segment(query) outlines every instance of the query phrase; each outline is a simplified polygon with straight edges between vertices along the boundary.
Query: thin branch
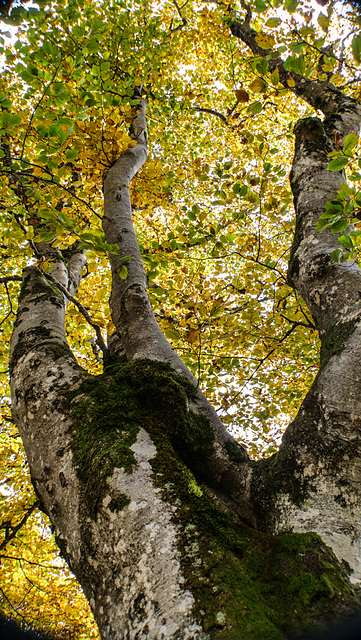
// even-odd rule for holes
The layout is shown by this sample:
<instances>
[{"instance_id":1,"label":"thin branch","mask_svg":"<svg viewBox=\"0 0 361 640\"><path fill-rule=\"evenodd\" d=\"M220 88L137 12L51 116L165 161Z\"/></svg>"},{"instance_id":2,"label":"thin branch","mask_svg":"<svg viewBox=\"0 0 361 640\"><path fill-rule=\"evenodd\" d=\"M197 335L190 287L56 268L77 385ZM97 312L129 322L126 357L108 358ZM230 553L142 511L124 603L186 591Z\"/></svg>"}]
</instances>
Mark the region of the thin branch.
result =
<instances>
[{"instance_id":1,"label":"thin branch","mask_svg":"<svg viewBox=\"0 0 361 640\"><path fill-rule=\"evenodd\" d=\"M294 326L302 326L309 329L316 330L316 329L315 325L311 322L308 322L308 323L296 321L289 318L281 313L280 312L280 316L285 320L290 323Z\"/></svg>"},{"instance_id":2,"label":"thin branch","mask_svg":"<svg viewBox=\"0 0 361 640\"><path fill-rule=\"evenodd\" d=\"M6 594L0 586L0 591L7 602L13 611L21 618L25 625L28 625L27 621L23 615L19 612L9 599Z\"/></svg>"},{"instance_id":3,"label":"thin branch","mask_svg":"<svg viewBox=\"0 0 361 640\"><path fill-rule=\"evenodd\" d=\"M20 276L7 276L5 277L1 277L0 279L0 283L3 284L7 284L8 282L15 281L22 281L22 277Z\"/></svg>"},{"instance_id":4,"label":"thin branch","mask_svg":"<svg viewBox=\"0 0 361 640\"><path fill-rule=\"evenodd\" d=\"M101 330L98 324L94 323L85 307L75 298L71 295L65 287L55 278L48 273L44 273L44 276L54 284L66 297L70 301L75 305L87 321L95 330L97 337L97 343L102 352L105 353L108 351L107 347L102 336Z\"/></svg>"},{"instance_id":5,"label":"thin branch","mask_svg":"<svg viewBox=\"0 0 361 640\"><path fill-rule=\"evenodd\" d=\"M37 509L39 506L39 501L35 501L32 506L27 509L25 514L19 524L13 527L9 521L1 524L0 528L5 528L5 538L0 545L0 550L4 549L9 542L14 539L17 533L25 524L36 508Z\"/></svg>"},{"instance_id":6,"label":"thin branch","mask_svg":"<svg viewBox=\"0 0 361 640\"><path fill-rule=\"evenodd\" d=\"M194 110L200 112L208 113L212 115L214 115L218 117L228 126L229 126L229 123L225 116L217 111L211 109L199 107L194 107Z\"/></svg>"},{"instance_id":7,"label":"thin branch","mask_svg":"<svg viewBox=\"0 0 361 640\"><path fill-rule=\"evenodd\" d=\"M252 373L247 379L240 390L230 399L228 406L231 406L235 400L242 392L246 386L251 380L263 365L277 349L280 345L282 343L289 337L296 327L294 323L292 326L277 343L276 346L271 349L264 357L259 360L258 364ZM217 408L217 412L224 408L221 406Z\"/></svg>"},{"instance_id":8,"label":"thin branch","mask_svg":"<svg viewBox=\"0 0 361 640\"><path fill-rule=\"evenodd\" d=\"M179 6L176 0L172 0L173 3L182 22L176 27L174 29L170 28L170 33L173 33L181 29L185 26L187 25L187 20L183 16L181 12L181 10L187 3L187 2L180 7Z\"/></svg>"},{"instance_id":9,"label":"thin branch","mask_svg":"<svg viewBox=\"0 0 361 640\"><path fill-rule=\"evenodd\" d=\"M96 216L100 219L102 219L101 215L100 215L84 200L78 196L73 192L71 188L68 188L63 185L52 180L47 179L40 176L34 176L31 174L26 172L22 172L16 171L15 176L25 177L33 180L36 182L40 181L47 184L51 184L56 186L60 188L68 193L74 198L83 204ZM0 170L0 174L13 174L7 170ZM31 165L36 167L38 165Z\"/></svg>"},{"instance_id":10,"label":"thin branch","mask_svg":"<svg viewBox=\"0 0 361 640\"><path fill-rule=\"evenodd\" d=\"M63 571L63 567L61 566L49 565L40 564L36 562L30 561L24 558L4 554L0 554L0 558L2 558L10 560L15 560L20 562L24 562L33 566L42 567L40 568L50 569L58 571Z\"/></svg>"}]
</instances>

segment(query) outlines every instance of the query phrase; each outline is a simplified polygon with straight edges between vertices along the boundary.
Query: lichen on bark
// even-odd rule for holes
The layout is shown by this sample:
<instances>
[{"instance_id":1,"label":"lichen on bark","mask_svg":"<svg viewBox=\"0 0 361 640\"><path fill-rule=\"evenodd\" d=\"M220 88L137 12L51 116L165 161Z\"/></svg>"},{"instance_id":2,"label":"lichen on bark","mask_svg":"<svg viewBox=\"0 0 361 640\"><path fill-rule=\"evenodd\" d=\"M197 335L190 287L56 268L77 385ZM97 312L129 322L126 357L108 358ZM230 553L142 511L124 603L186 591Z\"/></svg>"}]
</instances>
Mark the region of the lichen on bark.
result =
<instances>
[{"instance_id":1,"label":"lichen on bark","mask_svg":"<svg viewBox=\"0 0 361 640\"><path fill-rule=\"evenodd\" d=\"M223 506L217 506L209 495L209 490L193 472L197 456L211 456L214 443L213 433L203 416L198 416L189 411L188 402L195 390L189 381L173 372L168 364L151 361L136 361L128 364L110 366L102 376L86 380L68 397L75 422L73 449L90 514L95 519L100 499L107 493L111 498L108 506L111 511L126 513L129 501L126 495L111 496L107 480L116 468L122 468L130 475L136 463L132 446L141 427L146 430L155 446L156 454L151 461L153 483L161 493L163 500L171 506L176 527L181 567L187 588L194 597L194 616L204 632L204 638L226 640L285 638L306 628L321 628L328 615L337 610L350 611L357 603L345 573L332 553L316 534L294 534L273 536L246 527Z\"/></svg>"}]
</instances>

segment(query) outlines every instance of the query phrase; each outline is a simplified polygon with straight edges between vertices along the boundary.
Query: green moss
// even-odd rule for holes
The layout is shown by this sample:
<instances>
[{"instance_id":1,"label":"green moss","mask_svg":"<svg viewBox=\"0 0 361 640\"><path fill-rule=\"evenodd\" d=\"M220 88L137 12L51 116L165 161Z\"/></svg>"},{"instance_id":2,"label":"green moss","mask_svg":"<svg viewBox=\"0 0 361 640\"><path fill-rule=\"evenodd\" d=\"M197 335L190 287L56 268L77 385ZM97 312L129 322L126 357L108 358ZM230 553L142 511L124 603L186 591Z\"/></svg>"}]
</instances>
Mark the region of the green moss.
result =
<instances>
[{"instance_id":1,"label":"green moss","mask_svg":"<svg viewBox=\"0 0 361 640\"><path fill-rule=\"evenodd\" d=\"M273 536L257 532L233 521L228 515L219 511L204 491L194 491L195 479L191 480L191 474L174 450L170 441L153 425L150 431L158 452L152 463L155 481L162 490L165 499L178 506L176 520L178 526L182 568L188 585L196 600L196 612L204 631L208 633L211 639L237 640L248 639L262 640L290 637L305 629L318 627L327 616L334 613L343 601L356 604L345 573L341 571L334 556L316 534L294 534Z\"/></svg>"},{"instance_id":2,"label":"green moss","mask_svg":"<svg viewBox=\"0 0 361 640\"><path fill-rule=\"evenodd\" d=\"M109 504L108 507L112 512L116 512L117 513L123 510L125 507L129 505L131 501L129 497L124 494L118 494L117 497L112 499Z\"/></svg>"},{"instance_id":3,"label":"green moss","mask_svg":"<svg viewBox=\"0 0 361 640\"><path fill-rule=\"evenodd\" d=\"M195 615L211 640L276 640L292 636L305 629L322 625L322 620L338 611L355 606L356 602L350 585L332 553L315 534L295 534L272 536L246 527L218 508L208 496L206 488L198 483L191 470L197 467L196 461L213 451L213 434L206 420L189 412L188 404L195 391L188 381L174 373L167 364L147 361L138 361L124 366L115 365L108 368L102 376L87 379L70 397L72 414L76 419L73 450L89 511L95 518L98 502L106 490L106 480L115 467L121 467L130 473L136 463L131 447L141 426L147 430L157 449L157 454L151 461L154 483L161 489L164 500L176 506L173 518L177 528L181 566L187 586L195 598ZM109 506L114 512L124 508L130 499L120 494L112 499ZM231 455L239 454L233 449Z\"/></svg>"},{"instance_id":4,"label":"green moss","mask_svg":"<svg viewBox=\"0 0 361 640\"><path fill-rule=\"evenodd\" d=\"M332 356L341 353L347 340L353 332L359 322L359 318L356 318L345 323L341 323L329 329L324 336L321 341L320 369L324 367Z\"/></svg>"},{"instance_id":5,"label":"green moss","mask_svg":"<svg viewBox=\"0 0 361 640\"><path fill-rule=\"evenodd\" d=\"M233 440L228 440L224 445L225 450L226 450L231 461L237 464L243 463L248 457L243 447Z\"/></svg>"},{"instance_id":6,"label":"green moss","mask_svg":"<svg viewBox=\"0 0 361 640\"><path fill-rule=\"evenodd\" d=\"M187 461L193 461L197 456L210 453L214 437L213 433L206 419L202 416L197 416L188 410L189 399L196 393L193 385L185 378L176 374L168 364L151 361L137 361L132 363L107 367L103 375L90 378L79 386L76 392L72 392L69 397L72 415L76 418L73 448L76 461L78 465L78 474L83 483L85 499L92 517L96 516L97 505L107 486L107 478L111 476L115 467L124 468L129 474L136 462L131 447L135 442L140 426L146 428L153 435L152 424L156 426Z\"/></svg>"}]
</instances>

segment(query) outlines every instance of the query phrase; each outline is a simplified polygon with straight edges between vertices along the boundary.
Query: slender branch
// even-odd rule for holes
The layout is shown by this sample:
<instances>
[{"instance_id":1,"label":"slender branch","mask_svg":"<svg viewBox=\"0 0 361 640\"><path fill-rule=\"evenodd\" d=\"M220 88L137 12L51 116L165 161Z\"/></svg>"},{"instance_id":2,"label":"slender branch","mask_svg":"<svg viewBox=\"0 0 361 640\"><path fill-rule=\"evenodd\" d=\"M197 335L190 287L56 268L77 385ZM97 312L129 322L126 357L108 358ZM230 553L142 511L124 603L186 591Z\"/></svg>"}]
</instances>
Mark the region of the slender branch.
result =
<instances>
[{"instance_id":1,"label":"slender branch","mask_svg":"<svg viewBox=\"0 0 361 640\"><path fill-rule=\"evenodd\" d=\"M8 282L15 281L22 281L22 277L20 276L8 276L4 277L0 277L0 283L3 284L7 284Z\"/></svg>"},{"instance_id":2,"label":"slender branch","mask_svg":"<svg viewBox=\"0 0 361 640\"><path fill-rule=\"evenodd\" d=\"M173 33L181 29L185 26L187 25L187 20L183 16L181 10L187 3L187 2L180 7L179 6L176 0L172 0L173 4L174 5L181 20L181 24L174 28L175 29L170 28L170 33Z\"/></svg>"},{"instance_id":3,"label":"slender branch","mask_svg":"<svg viewBox=\"0 0 361 640\"><path fill-rule=\"evenodd\" d=\"M310 322L310 323L301 322L293 320L284 315L285 314L280 313L280 316L285 320L295 326L302 326L306 328L316 330L316 328L314 324Z\"/></svg>"},{"instance_id":4,"label":"slender branch","mask_svg":"<svg viewBox=\"0 0 361 640\"><path fill-rule=\"evenodd\" d=\"M34 176L31 174L26 172L22 172L16 171L16 176L25 177L33 180L36 182L40 181L41 182L54 185L60 188L71 195L75 199L83 204L96 216L100 219L102 219L101 215L100 215L84 200L78 196L73 192L71 188L68 188L63 185L52 180L47 179L40 176ZM13 173L6 170L1 170L0 168L0 173L6 174ZM36 164L32 166L37 166Z\"/></svg>"},{"instance_id":5,"label":"slender branch","mask_svg":"<svg viewBox=\"0 0 361 640\"><path fill-rule=\"evenodd\" d=\"M25 624L26 625L28 625L28 623L24 616L19 612L9 599L3 589L0 586L0 591L7 602L11 608L15 613L15 614L19 616Z\"/></svg>"},{"instance_id":6,"label":"slender branch","mask_svg":"<svg viewBox=\"0 0 361 640\"><path fill-rule=\"evenodd\" d=\"M229 126L229 124L225 116L217 111L211 109L199 107L194 107L195 111L207 113L214 115L218 117L228 126Z\"/></svg>"},{"instance_id":7,"label":"slender branch","mask_svg":"<svg viewBox=\"0 0 361 640\"><path fill-rule=\"evenodd\" d=\"M45 277L53 283L66 297L70 301L75 305L87 321L95 330L97 337L97 343L102 352L105 353L108 351L107 347L102 336L101 330L98 324L94 323L85 307L74 297L70 294L66 288L55 278L48 273L44 273Z\"/></svg>"},{"instance_id":8,"label":"slender branch","mask_svg":"<svg viewBox=\"0 0 361 640\"><path fill-rule=\"evenodd\" d=\"M24 516L18 525L14 526L11 525L11 521L8 521L0 525L0 528L5 528L5 538L0 545L0 550L4 549L9 542L14 539L18 531L24 526L28 519L34 511L40 505L39 501L36 501L32 506L27 509Z\"/></svg>"},{"instance_id":9,"label":"slender branch","mask_svg":"<svg viewBox=\"0 0 361 640\"><path fill-rule=\"evenodd\" d=\"M17 556L13 556L4 554L0 554L0 558L22 562L24 562L30 565L39 567L47 569L50 569L58 571L63 571L63 567L61 566L49 565L40 564Z\"/></svg>"}]
</instances>

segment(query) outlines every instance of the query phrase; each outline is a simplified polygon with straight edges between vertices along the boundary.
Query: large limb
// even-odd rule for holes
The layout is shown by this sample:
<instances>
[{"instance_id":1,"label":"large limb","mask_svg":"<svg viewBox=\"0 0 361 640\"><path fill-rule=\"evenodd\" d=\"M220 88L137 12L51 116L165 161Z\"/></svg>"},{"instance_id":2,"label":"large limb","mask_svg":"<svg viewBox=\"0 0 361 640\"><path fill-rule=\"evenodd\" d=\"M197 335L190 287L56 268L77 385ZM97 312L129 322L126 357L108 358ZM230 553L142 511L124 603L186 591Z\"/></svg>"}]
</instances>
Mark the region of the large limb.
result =
<instances>
[{"instance_id":1,"label":"large limb","mask_svg":"<svg viewBox=\"0 0 361 640\"><path fill-rule=\"evenodd\" d=\"M147 102L145 98L139 98L139 104L133 108L133 120L130 131L130 135L137 145L122 154L116 162L104 175L104 209L103 228L108 244L118 244L119 250L118 255L111 257L112 281L110 304L113 321L128 361L140 359L156 360L169 363L176 372L188 378L197 389L190 403L190 409L196 413L204 415L211 425L215 439L212 455L205 459L197 458L192 461L193 471L203 480L211 484L224 498L227 493L231 503L241 517L251 522L255 521L249 499L249 489L252 466L247 455L226 430L218 416L197 386L196 380L181 359L172 348L157 322L147 292L147 279L132 219L132 211L129 188L131 180L146 160L147 154L146 112ZM239 459L243 459L243 465L233 463L228 454L230 446L237 450ZM127 268L127 278L120 278L119 271L124 263Z\"/></svg>"},{"instance_id":2,"label":"large limb","mask_svg":"<svg viewBox=\"0 0 361 640\"><path fill-rule=\"evenodd\" d=\"M342 559L347 561L354 571L354 579L361 579L361 371L361 270L352 260L336 265L330 258L331 252L339 247L338 238L328 230L317 232L316 225L328 202L335 197L345 177L342 172L328 172L329 153L335 150L335 137L339 138L341 145L346 135L360 132L361 109L355 100L346 96L330 83L311 81L285 69L282 60L257 45L256 33L250 26L248 10L245 23L233 22L230 30L248 45L254 54L269 58L270 70L278 68L281 81L287 87L287 78L291 75L294 81L293 92L317 109L322 110L326 117L323 122L316 117L297 121L295 128L295 152L290 179L296 214L296 225L288 272L289 282L301 295L309 307L321 339L321 364L316 380L306 397L296 418L286 431L278 454L260 465L264 470L263 480L255 480L255 499L259 506L259 527L271 530L317 531Z\"/></svg>"}]
</instances>

